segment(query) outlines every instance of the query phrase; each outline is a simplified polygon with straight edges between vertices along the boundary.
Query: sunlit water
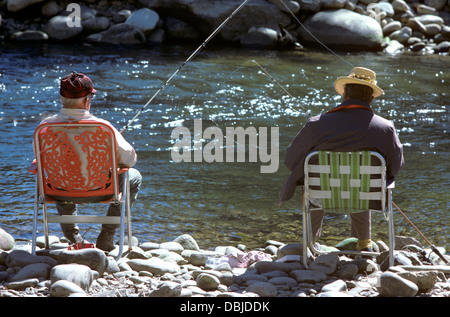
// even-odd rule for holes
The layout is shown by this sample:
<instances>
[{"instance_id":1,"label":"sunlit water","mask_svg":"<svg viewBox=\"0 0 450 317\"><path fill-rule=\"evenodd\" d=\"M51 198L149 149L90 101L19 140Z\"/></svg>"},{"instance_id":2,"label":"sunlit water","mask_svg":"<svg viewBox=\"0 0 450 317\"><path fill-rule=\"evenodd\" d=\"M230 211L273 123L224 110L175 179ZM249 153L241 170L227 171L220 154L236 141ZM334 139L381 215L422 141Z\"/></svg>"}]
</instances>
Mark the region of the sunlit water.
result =
<instances>
[{"instance_id":1,"label":"sunlit water","mask_svg":"<svg viewBox=\"0 0 450 317\"><path fill-rule=\"evenodd\" d=\"M449 168L448 114L450 73L450 58L442 56L387 55L371 53L340 55L345 61L327 52L294 52L230 50L206 47L195 59L188 63L170 83L131 125L125 136L136 149L140 158L136 167L143 173L144 181L138 200L133 208L133 234L143 241L168 241L184 233L191 234L204 249L218 245L243 243L249 247L261 247L269 238L285 242L301 242L300 190L292 200L278 208L278 193L289 172L283 163L286 147L306 121L305 109L313 115L322 113L341 102L333 87L334 80L339 76L348 74L352 65L369 67L377 72L379 84L387 93L372 104L375 112L393 121L404 146L406 165L396 180L394 201L430 241L439 246L449 246L449 205L448 184ZM33 157L31 139L35 128L42 119L59 111L59 79L73 70L89 74L98 93L92 103L92 112L97 116L109 120L119 129L124 127L193 51L195 47L175 47L148 49L102 49L54 46L8 47L1 48L0 59L0 173L0 226L16 238L31 239L34 190L34 177L26 171ZM202 119L203 130L210 126L217 127L225 133L226 127L278 127L280 136L279 167L275 173L260 173L261 162L230 162L224 158L223 162L172 162L171 151L177 141L170 138L173 130L184 125L193 133L195 119ZM350 235L350 223L347 217L328 215L325 220L323 242L332 245ZM396 234L412 236L427 244L396 210L395 216ZM374 214L373 219L373 239L387 240L387 225L382 215ZM96 225L79 225L88 240L95 241L98 230ZM79 209L102 214L106 212L106 206L85 205ZM288 91L289 95L261 71L253 60L260 64ZM58 225L51 225L51 234L61 234Z\"/></svg>"}]
</instances>

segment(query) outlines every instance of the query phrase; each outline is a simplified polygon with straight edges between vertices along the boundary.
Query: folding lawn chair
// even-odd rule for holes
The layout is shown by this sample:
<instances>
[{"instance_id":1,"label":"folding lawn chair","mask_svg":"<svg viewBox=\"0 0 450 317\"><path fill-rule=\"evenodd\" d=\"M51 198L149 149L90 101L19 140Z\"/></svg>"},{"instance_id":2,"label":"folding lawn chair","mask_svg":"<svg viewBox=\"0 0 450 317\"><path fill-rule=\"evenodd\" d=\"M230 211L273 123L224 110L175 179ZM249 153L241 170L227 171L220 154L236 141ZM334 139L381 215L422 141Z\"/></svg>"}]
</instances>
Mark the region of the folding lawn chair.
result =
<instances>
[{"instance_id":1,"label":"folding lawn chair","mask_svg":"<svg viewBox=\"0 0 450 317\"><path fill-rule=\"evenodd\" d=\"M378 153L370 151L348 152L316 151L311 153L306 157L304 168L305 173L303 203L303 262L307 268L308 247L314 256L331 252L318 250L314 244L311 223L311 213L315 210L323 210L327 212L345 214L370 210L383 212L388 222L389 246L389 266L393 266L394 260L393 254L394 248L394 224L392 204L392 190L394 183L386 188L386 166L384 158ZM378 252L352 251L330 251L342 254L355 254L373 256L379 256ZM311 199L321 201L321 207L312 208ZM377 209L372 208L370 201L378 201L381 208Z\"/></svg>"},{"instance_id":2,"label":"folding lawn chair","mask_svg":"<svg viewBox=\"0 0 450 317\"><path fill-rule=\"evenodd\" d=\"M117 145L112 127L105 123L86 120L73 122L43 123L37 127L34 134L34 146L36 158L36 169L29 171L36 174L36 183L35 204L32 239L32 254L36 255L36 240L39 204L43 206L43 218L45 242L45 247L49 248L48 223L86 223L119 224L119 253L117 258L121 257L123 252L125 220L126 220L129 245L131 241L131 225L130 202L128 168L119 168L117 164ZM58 215L49 215L47 211L47 204L62 201L79 204L76 199L89 197L101 197L101 203L110 203L119 204L121 211L120 216ZM123 174L123 186L119 188L119 174ZM84 151L87 160L82 159L77 151ZM86 168L81 169L84 163Z\"/></svg>"}]
</instances>

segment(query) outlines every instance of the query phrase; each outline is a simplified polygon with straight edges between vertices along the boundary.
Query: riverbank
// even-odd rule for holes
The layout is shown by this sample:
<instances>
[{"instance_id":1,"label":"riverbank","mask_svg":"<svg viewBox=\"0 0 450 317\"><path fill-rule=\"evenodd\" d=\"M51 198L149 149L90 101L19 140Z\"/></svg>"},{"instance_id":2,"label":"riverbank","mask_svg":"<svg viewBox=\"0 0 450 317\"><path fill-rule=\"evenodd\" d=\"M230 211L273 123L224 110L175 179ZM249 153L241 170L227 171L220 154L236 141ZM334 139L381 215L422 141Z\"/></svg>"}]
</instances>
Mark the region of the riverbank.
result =
<instances>
[{"instance_id":1,"label":"riverbank","mask_svg":"<svg viewBox=\"0 0 450 317\"><path fill-rule=\"evenodd\" d=\"M411 237L396 237L396 246L402 250L395 251L395 266L387 268L386 245L380 241L372 246L381 253L378 257L369 259L363 258L355 259L334 254L322 255L309 262L307 270L302 263L300 244L286 244L275 241L268 241L260 248L248 251L244 245L230 246L218 246L208 250L200 249L196 240L188 234L184 234L169 242L140 242L133 237L132 250L128 249L120 259L115 260L119 248L107 253L95 248L68 250L67 240L50 236L51 249L39 249L36 256L31 255L29 242L17 241L3 231L0 237L0 243L5 250L0 250L0 297L179 297L183 298L198 297L237 297L241 298L278 297L450 297L450 268L435 254ZM350 250L355 244L354 239L348 239L340 243ZM43 237L39 237L38 245L43 246ZM440 253L445 253L442 247Z\"/></svg>"},{"instance_id":2,"label":"riverbank","mask_svg":"<svg viewBox=\"0 0 450 317\"><path fill-rule=\"evenodd\" d=\"M387 53L410 51L420 54L439 54L448 55L450 50L450 5L448 0L426 0L422 1L400 0L387 1L367 0L250 0L229 22L213 40L217 43L242 47L257 47L263 49L305 49L323 44L331 48L346 51L383 51ZM87 45L136 45L150 47L166 43L195 42L201 43L241 4L242 0L206 2L208 1L172 0L96 1L86 0L74 4L69 1L21 0L2 0L0 4L0 37L2 41L35 42L55 42L67 44L80 43Z\"/></svg>"}]
</instances>

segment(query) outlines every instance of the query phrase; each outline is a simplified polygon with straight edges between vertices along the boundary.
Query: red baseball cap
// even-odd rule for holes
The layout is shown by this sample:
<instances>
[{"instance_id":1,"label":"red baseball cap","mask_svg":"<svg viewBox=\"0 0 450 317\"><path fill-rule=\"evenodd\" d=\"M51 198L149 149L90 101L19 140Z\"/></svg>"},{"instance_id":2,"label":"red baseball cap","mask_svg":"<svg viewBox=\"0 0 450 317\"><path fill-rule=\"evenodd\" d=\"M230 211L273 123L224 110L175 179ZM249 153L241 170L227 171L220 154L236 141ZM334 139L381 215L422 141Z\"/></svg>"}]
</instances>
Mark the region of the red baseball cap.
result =
<instances>
[{"instance_id":1,"label":"red baseball cap","mask_svg":"<svg viewBox=\"0 0 450 317\"><path fill-rule=\"evenodd\" d=\"M93 88L93 84L91 80L85 74L74 72L70 73L72 74L66 76L61 80L60 89L60 95L67 98L81 98L86 96L92 93L98 92Z\"/></svg>"}]
</instances>

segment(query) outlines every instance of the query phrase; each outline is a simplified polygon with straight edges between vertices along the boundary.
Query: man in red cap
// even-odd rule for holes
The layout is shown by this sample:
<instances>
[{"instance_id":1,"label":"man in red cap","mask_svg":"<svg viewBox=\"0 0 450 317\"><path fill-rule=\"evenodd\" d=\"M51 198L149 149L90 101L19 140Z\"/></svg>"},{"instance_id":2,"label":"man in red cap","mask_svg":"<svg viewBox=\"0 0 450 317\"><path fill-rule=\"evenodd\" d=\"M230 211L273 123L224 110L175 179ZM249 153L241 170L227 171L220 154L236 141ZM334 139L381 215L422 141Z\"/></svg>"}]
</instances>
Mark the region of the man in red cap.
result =
<instances>
[{"instance_id":1,"label":"man in red cap","mask_svg":"<svg viewBox=\"0 0 450 317\"><path fill-rule=\"evenodd\" d=\"M89 77L81 73L73 72L62 79L60 85L60 98L62 102L62 108L59 113L42 121L42 123L47 122L62 122L69 121L91 120L105 123L109 125L113 128L118 145L117 152L119 165L130 167L129 171L130 185L130 196L131 204L135 201L142 182L142 177L138 170L131 168L137 162L137 156L133 147L123 138L122 134L107 121L93 116L90 112L91 100L96 92ZM103 224L102 230L97 239L96 247L105 251L111 251L114 247L114 234L119 225ZM74 224L61 224L61 228L66 238L72 243L82 242L83 239L79 233L79 228ZM76 204L69 204L58 201L56 204L59 215L69 215L76 214ZM111 204L108 211L108 216L119 216L120 212L119 205ZM81 162L86 161L86 157L83 157L83 151L77 151L80 155ZM122 177L119 177L119 182L122 183ZM73 144L74 148L79 145Z\"/></svg>"}]
</instances>

